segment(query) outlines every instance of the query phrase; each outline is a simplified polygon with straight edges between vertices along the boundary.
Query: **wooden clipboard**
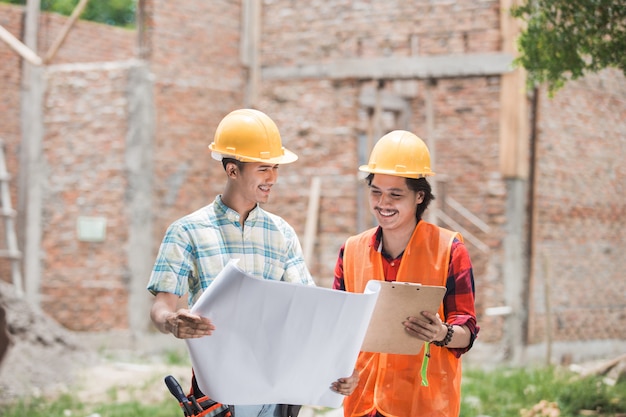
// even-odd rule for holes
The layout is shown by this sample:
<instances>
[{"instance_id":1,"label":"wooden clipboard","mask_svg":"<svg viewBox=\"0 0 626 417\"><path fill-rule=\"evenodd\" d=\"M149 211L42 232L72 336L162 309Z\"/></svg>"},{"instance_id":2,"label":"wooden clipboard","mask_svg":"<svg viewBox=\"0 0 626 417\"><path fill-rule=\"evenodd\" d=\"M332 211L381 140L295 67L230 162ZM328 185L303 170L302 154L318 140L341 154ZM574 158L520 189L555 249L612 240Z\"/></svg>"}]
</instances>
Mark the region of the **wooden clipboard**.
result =
<instances>
[{"instance_id":1,"label":"wooden clipboard","mask_svg":"<svg viewBox=\"0 0 626 417\"><path fill-rule=\"evenodd\" d=\"M440 286L428 286L414 283L398 282L374 281L380 285L378 299L371 318L361 350L369 352L415 355L419 353L422 348L424 342L410 335L406 332L402 323L409 316L419 316L422 311L437 313L446 291L446 287Z\"/></svg>"}]
</instances>

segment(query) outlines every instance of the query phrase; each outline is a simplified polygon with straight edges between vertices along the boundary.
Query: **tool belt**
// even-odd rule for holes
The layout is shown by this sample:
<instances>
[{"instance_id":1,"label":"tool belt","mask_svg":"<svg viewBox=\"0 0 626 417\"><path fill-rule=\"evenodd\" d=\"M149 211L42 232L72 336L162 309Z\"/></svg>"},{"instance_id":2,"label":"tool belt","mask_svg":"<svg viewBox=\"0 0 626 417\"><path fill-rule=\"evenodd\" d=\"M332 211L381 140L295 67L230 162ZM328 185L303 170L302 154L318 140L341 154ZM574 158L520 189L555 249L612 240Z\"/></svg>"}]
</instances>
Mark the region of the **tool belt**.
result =
<instances>
[{"instance_id":1,"label":"tool belt","mask_svg":"<svg viewBox=\"0 0 626 417\"><path fill-rule=\"evenodd\" d=\"M189 395L185 395L178 381L170 375L165 378L165 383L173 396L177 399L185 417L234 417L234 409L226 405L214 401L207 396L201 393L198 387L194 376L192 379L192 388Z\"/></svg>"},{"instance_id":2,"label":"tool belt","mask_svg":"<svg viewBox=\"0 0 626 417\"><path fill-rule=\"evenodd\" d=\"M190 397L197 396L201 401L200 405L203 409L203 413L194 416L203 417L234 417L234 406L225 405L212 400L207 395L203 394L198 385L195 374L192 374L191 388Z\"/></svg>"},{"instance_id":3,"label":"tool belt","mask_svg":"<svg viewBox=\"0 0 626 417\"><path fill-rule=\"evenodd\" d=\"M208 396L204 396L196 400L195 400L193 395L188 395L188 399L191 406L190 412L186 410L185 404L179 403L186 416L203 417L234 417L234 410L231 409L232 406L225 405L212 400Z\"/></svg>"},{"instance_id":4,"label":"tool belt","mask_svg":"<svg viewBox=\"0 0 626 417\"><path fill-rule=\"evenodd\" d=\"M189 395L184 394L180 385L172 375L165 377L165 382L172 394L178 401L183 412L186 417L236 417L234 406L222 404L211 399L200 391L194 374L192 377L192 382L191 391ZM299 413L301 406L297 405L280 404L279 406L281 417L297 417Z\"/></svg>"}]
</instances>

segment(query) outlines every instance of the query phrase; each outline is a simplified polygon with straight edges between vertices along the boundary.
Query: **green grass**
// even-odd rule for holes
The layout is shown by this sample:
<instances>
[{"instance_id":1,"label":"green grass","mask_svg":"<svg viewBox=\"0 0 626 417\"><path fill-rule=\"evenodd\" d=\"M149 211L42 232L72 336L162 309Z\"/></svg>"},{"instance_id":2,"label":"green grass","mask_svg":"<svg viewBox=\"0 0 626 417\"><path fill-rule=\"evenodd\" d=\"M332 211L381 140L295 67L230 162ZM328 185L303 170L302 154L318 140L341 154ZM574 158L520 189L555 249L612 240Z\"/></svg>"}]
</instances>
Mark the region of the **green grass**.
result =
<instances>
[{"instance_id":1,"label":"green grass","mask_svg":"<svg viewBox=\"0 0 626 417\"><path fill-rule=\"evenodd\" d=\"M626 380L622 380L612 387L602 382L602 377L591 377L583 378L563 368L550 367L548 368L504 368L488 371L476 369L465 369L463 374L461 417L489 416L494 417L529 417L550 416L547 410L543 411L538 410L532 411L533 407L540 408L539 402L556 403L551 407L560 409L560 417L577 417L581 415L581 410L591 410L602 414L597 415L609 416L619 413L626 413ZM520 412L524 409L529 411L524 414Z\"/></svg>"},{"instance_id":2,"label":"green grass","mask_svg":"<svg viewBox=\"0 0 626 417\"><path fill-rule=\"evenodd\" d=\"M32 401L22 400L10 405L3 405L0 409L0 416L5 417L19 417L23 416L36 417L42 417L46 416L55 417L66 417L65 410L71 410L74 412L70 415L84 415L83 410L84 408L82 404L76 404L69 395L64 395L53 401L39 400L41 401Z\"/></svg>"},{"instance_id":3,"label":"green grass","mask_svg":"<svg viewBox=\"0 0 626 417\"><path fill-rule=\"evenodd\" d=\"M22 401L8 406L2 405L0 409L0 417L86 417L90 416L109 417L182 417L183 414L178 404L174 398L168 398L157 404L142 404L136 401L119 403L88 405L78 402L70 395L64 395L54 400Z\"/></svg>"},{"instance_id":4,"label":"green grass","mask_svg":"<svg viewBox=\"0 0 626 417\"><path fill-rule=\"evenodd\" d=\"M465 369L463 377L461 417L547 417L557 415L561 417L581 417L581 410L591 410L599 414L594 415L608 417L620 413L626 413L626 381L623 377L615 386L606 385L600 377L583 378L562 368L500 368L495 370ZM116 401L117 394L111 392L109 396L110 400L105 404L84 404L67 394L53 400L22 401L9 405L0 405L0 417L87 417L91 416L108 417L183 417L176 400L168 396L161 403L145 404L135 401L120 403ZM549 409L558 409L561 414L548 414ZM173 355L172 359L176 362L180 359ZM540 404L544 404L543 411L539 410Z\"/></svg>"},{"instance_id":5,"label":"green grass","mask_svg":"<svg viewBox=\"0 0 626 417\"><path fill-rule=\"evenodd\" d=\"M171 398L172 399L165 400L161 403L148 405L135 402L126 403L111 405L101 405L95 408L94 412L103 417L182 417L183 413L175 399Z\"/></svg>"},{"instance_id":6,"label":"green grass","mask_svg":"<svg viewBox=\"0 0 626 417\"><path fill-rule=\"evenodd\" d=\"M165 357L164 359L166 364L171 365L187 365L191 367L191 362L188 353L187 349L180 349L176 350L169 350L165 352Z\"/></svg>"}]
</instances>

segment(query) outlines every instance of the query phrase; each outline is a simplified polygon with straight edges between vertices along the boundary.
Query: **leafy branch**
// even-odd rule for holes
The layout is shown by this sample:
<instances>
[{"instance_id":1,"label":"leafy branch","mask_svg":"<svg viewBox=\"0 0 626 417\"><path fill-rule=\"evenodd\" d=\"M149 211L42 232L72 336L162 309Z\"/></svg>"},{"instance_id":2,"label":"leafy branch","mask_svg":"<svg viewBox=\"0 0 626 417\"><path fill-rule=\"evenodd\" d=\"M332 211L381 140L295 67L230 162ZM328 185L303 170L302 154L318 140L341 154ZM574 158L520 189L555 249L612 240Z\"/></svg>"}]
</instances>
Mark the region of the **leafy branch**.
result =
<instances>
[{"instance_id":1,"label":"leafy branch","mask_svg":"<svg viewBox=\"0 0 626 417\"><path fill-rule=\"evenodd\" d=\"M587 73L597 72L608 67L619 68L626 76L626 0L526 0L524 3L511 9L512 16L524 20L526 25L518 40L518 48L520 54L515 61L515 65L524 67L528 72L528 81L529 87L544 83L548 84L548 90L551 96L568 81L582 77Z\"/></svg>"}]
</instances>

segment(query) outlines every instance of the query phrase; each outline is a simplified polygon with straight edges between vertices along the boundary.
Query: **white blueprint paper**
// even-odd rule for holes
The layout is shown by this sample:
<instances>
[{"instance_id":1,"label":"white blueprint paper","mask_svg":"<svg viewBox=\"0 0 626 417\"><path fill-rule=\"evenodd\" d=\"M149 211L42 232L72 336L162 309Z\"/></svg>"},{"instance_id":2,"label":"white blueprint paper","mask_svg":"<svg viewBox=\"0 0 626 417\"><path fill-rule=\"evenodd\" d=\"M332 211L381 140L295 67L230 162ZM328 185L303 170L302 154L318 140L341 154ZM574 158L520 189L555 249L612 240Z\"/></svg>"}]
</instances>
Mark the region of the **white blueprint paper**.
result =
<instances>
[{"instance_id":1,"label":"white blueprint paper","mask_svg":"<svg viewBox=\"0 0 626 417\"><path fill-rule=\"evenodd\" d=\"M200 390L216 401L233 405L276 403L340 407L345 397L332 391L330 385L339 378L351 375L379 293L361 294L255 278L236 267L236 261L231 261L192 307L191 311L211 319L216 328L211 336L186 341Z\"/></svg>"}]
</instances>

